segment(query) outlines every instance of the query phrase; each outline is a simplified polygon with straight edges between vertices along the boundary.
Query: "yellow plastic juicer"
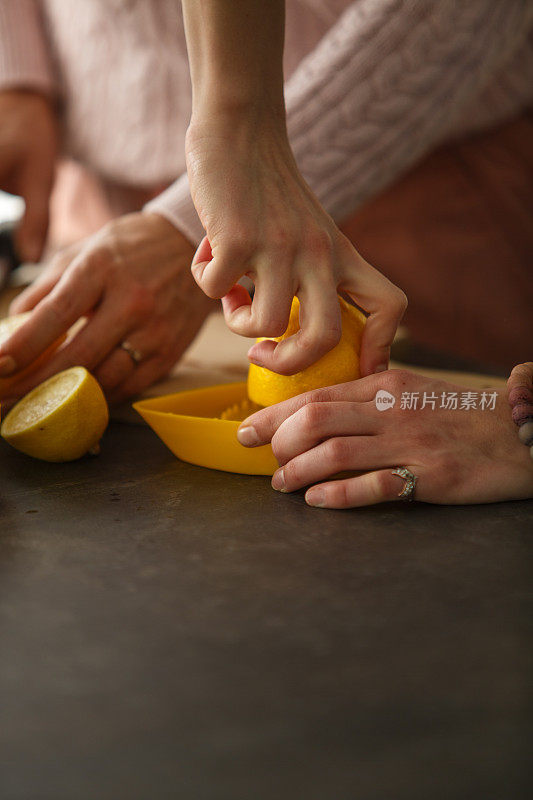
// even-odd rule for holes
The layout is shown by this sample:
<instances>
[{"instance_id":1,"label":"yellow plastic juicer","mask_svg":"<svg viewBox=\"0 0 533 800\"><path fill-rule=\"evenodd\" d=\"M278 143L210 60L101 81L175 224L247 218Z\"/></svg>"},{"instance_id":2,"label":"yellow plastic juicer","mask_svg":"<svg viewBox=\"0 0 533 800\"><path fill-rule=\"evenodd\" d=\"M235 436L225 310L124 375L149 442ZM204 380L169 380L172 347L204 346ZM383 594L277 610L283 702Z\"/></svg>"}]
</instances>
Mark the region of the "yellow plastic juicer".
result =
<instances>
[{"instance_id":1,"label":"yellow plastic juicer","mask_svg":"<svg viewBox=\"0 0 533 800\"><path fill-rule=\"evenodd\" d=\"M237 431L241 421L255 409L248 406L247 383L240 383L219 385L201 389L182 392L137 402L133 407L152 428L172 452L181 460L200 466L236 473L256 475L272 475L278 466L270 445L253 448L242 447L237 438Z\"/></svg>"}]
</instances>

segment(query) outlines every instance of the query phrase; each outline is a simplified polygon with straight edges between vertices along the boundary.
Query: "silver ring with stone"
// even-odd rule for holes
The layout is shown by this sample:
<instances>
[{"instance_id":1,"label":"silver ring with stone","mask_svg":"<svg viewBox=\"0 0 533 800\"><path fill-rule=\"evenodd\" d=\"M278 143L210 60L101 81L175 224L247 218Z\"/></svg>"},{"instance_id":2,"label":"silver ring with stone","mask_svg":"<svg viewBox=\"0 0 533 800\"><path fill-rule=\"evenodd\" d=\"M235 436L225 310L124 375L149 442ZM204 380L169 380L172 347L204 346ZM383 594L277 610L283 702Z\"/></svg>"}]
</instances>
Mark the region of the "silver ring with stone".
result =
<instances>
[{"instance_id":1,"label":"silver ring with stone","mask_svg":"<svg viewBox=\"0 0 533 800\"><path fill-rule=\"evenodd\" d=\"M120 344L120 348L124 350L131 358L135 365L138 365L142 361L143 357L141 352L133 347L129 342L125 341Z\"/></svg>"},{"instance_id":2,"label":"silver ring with stone","mask_svg":"<svg viewBox=\"0 0 533 800\"><path fill-rule=\"evenodd\" d=\"M404 486L398 496L404 500L413 501L415 489L418 478L417 476L405 467L396 467L391 473L400 477L405 481Z\"/></svg>"}]
</instances>

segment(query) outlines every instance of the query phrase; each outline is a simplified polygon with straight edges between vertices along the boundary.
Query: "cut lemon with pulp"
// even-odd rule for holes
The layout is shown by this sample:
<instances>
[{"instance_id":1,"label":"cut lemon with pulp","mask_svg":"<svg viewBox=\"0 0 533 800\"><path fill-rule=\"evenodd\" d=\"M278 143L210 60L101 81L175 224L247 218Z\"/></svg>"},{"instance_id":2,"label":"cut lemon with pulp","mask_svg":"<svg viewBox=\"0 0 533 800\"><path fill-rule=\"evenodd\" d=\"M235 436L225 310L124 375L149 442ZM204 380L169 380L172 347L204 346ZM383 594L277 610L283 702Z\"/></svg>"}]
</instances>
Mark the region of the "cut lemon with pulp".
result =
<instances>
[{"instance_id":1,"label":"cut lemon with pulp","mask_svg":"<svg viewBox=\"0 0 533 800\"><path fill-rule=\"evenodd\" d=\"M73 367L53 376L33 389L18 402L7 415L0 428L1 436L15 448L33 457L52 462L70 461L79 458L97 445L108 424L109 416L107 404L102 389L94 377L84 367Z\"/></svg>"},{"instance_id":2,"label":"cut lemon with pulp","mask_svg":"<svg viewBox=\"0 0 533 800\"><path fill-rule=\"evenodd\" d=\"M57 348L65 339L67 335L62 335L51 345L34 361L28 366L11 377L0 379L0 399L9 396L9 388L17 381L19 381L39 368L48 361ZM19 327L25 323L30 316L31 312L24 312L0 320L0 346L4 343Z\"/></svg>"},{"instance_id":3,"label":"cut lemon with pulp","mask_svg":"<svg viewBox=\"0 0 533 800\"><path fill-rule=\"evenodd\" d=\"M265 368L251 364L248 373L248 398L262 407L275 404L307 391L353 380L360 377L359 358L362 336L366 319L362 311L339 298L341 314L342 332L340 342L316 362L307 368L293 375L286 376L275 373ZM292 305L288 327L284 334L274 340L281 341L296 333L299 329L299 300L295 297Z\"/></svg>"}]
</instances>

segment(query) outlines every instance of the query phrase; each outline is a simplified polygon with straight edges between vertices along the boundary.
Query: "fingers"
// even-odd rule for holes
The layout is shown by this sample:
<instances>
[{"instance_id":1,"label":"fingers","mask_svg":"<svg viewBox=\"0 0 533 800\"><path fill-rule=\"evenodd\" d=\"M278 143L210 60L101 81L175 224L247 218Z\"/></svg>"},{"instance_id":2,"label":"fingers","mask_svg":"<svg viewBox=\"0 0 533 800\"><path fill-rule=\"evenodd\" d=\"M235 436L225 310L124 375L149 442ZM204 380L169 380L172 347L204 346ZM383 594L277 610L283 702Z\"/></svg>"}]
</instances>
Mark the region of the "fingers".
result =
<instances>
[{"instance_id":1,"label":"fingers","mask_svg":"<svg viewBox=\"0 0 533 800\"><path fill-rule=\"evenodd\" d=\"M395 463L398 457L394 445L383 436L366 436L362 435L331 438L308 451L297 456L274 473L271 484L277 491L291 492L311 484L321 481L338 473L348 470L362 471L378 467L385 467Z\"/></svg>"},{"instance_id":2,"label":"fingers","mask_svg":"<svg viewBox=\"0 0 533 800\"><path fill-rule=\"evenodd\" d=\"M363 379L314 390L297 396L278 404L263 409L250 416L243 421L237 433L240 443L246 446L259 446L269 443L282 423L294 414L299 409L308 404L328 402L332 401L341 402L346 401L364 403L372 401L379 386L379 377L375 374Z\"/></svg>"},{"instance_id":3,"label":"fingers","mask_svg":"<svg viewBox=\"0 0 533 800\"><path fill-rule=\"evenodd\" d=\"M521 387L526 387L529 389L533 389L533 362L527 362L515 366L512 370L508 380L507 381L507 386L509 391Z\"/></svg>"},{"instance_id":4,"label":"fingers","mask_svg":"<svg viewBox=\"0 0 533 800\"><path fill-rule=\"evenodd\" d=\"M392 469L368 472L359 476L342 480L332 481L314 486L306 492L305 499L308 505L316 507L336 509L343 509L357 507L398 500L399 495L404 487L404 481L401 477L392 474ZM420 477L420 468L417 468L418 477Z\"/></svg>"},{"instance_id":5,"label":"fingers","mask_svg":"<svg viewBox=\"0 0 533 800\"><path fill-rule=\"evenodd\" d=\"M116 388L126 381L132 374L135 370L136 366L132 358L124 349L117 347L100 363L93 373L95 377L102 387L106 396L110 396Z\"/></svg>"},{"instance_id":6,"label":"fingers","mask_svg":"<svg viewBox=\"0 0 533 800\"><path fill-rule=\"evenodd\" d=\"M62 275L58 274L48 274L39 278L12 301L9 308L10 315L26 312L31 310L52 290L59 280Z\"/></svg>"},{"instance_id":7,"label":"fingers","mask_svg":"<svg viewBox=\"0 0 533 800\"><path fill-rule=\"evenodd\" d=\"M343 258L343 278L338 287L347 292L352 298L368 315L361 344L360 369L363 376L386 370L389 364L390 350L397 328L407 308L407 298L403 292L357 254L349 242Z\"/></svg>"},{"instance_id":8,"label":"fingers","mask_svg":"<svg viewBox=\"0 0 533 800\"><path fill-rule=\"evenodd\" d=\"M364 328L361 342L360 371L363 376L388 370L389 364L391 347L396 331L405 311L405 307L398 298L382 301L381 306L375 311L370 311Z\"/></svg>"},{"instance_id":9,"label":"fingers","mask_svg":"<svg viewBox=\"0 0 533 800\"><path fill-rule=\"evenodd\" d=\"M173 364L172 360L168 361L158 356L154 357L142 362L130 375L126 380L112 390L109 394L109 402L113 404L120 403L137 394L168 373Z\"/></svg>"},{"instance_id":10,"label":"fingers","mask_svg":"<svg viewBox=\"0 0 533 800\"><path fill-rule=\"evenodd\" d=\"M67 278L63 276L53 289L35 308L31 316L1 347L0 351L10 355L16 364L13 372L19 371L31 363L75 322L99 302L103 289L103 284L96 271L79 270Z\"/></svg>"},{"instance_id":11,"label":"fingers","mask_svg":"<svg viewBox=\"0 0 533 800\"><path fill-rule=\"evenodd\" d=\"M300 371L314 363L339 342L341 334L341 313L334 281L319 278L315 272L298 291L300 303L300 328L297 333L278 343L272 342L259 342L250 349L248 356L252 362L281 374L290 375Z\"/></svg>"},{"instance_id":12,"label":"fingers","mask_svg":"<svg viewBox=\"0 0 533 800\"><path fill-rule=\"evenodd\" d=\"M272 272L264 269L256 280L253 301L246 290L238 284L234 286L222 301L226 323L233 332L246 337L263 336L281 336L287 328L294 293L288 281L276 278Z\"/></svg>"},{"instance_id":13,"label":"fingers","mask_svg":"<svg viewBox=\"0 0 533 800\"><path fill-rule=\"evenodd\" d=\"M297 456L313 448L328 438L349 435L372 435L376 430L375 418L377 413L374 404L336 401L309 403L297 410L291 417L281 424L272 439L272 449L278 462L282 467Z\"/></svg>"},{"instance_id":14,"label":"fingers","mask_svg":"<svg viewBox=\"0 0 533 800\"><path fill-rule=\"evenodd\" d=\"M224 297L247 271L247 260L251 254L249 250L234 239L212 250L208 238L204 237L193 258L191 266L191 271L195 280L204 293L213 299L218 299Z\"/></svg>"},{"instance_id":15,"label":"fingers","mask_svg":"<svg viewBox=\"0 0 533 800\"><path fill-rule=\"evenodd\" d=\"M113 294L105 295L103 302L91 316L89 320L66 346L61 349L50 361L49 368L57 372L74 365L85 366L90 372L106 358L108 354L124 340L136 321L129 313L129 307L121 304ZM127 358L132 361L131 355Z\"/></svg>"},{"instance_id":16,"label":"fingers","mask_svg":"<svg viewBox=\"0 0 533 800\"><path fill-rule=\"evenodd\" d=\"M252 299L245 287L237 283L222 299L222 306L225 319L228 327L236 332L235 321L246 307L251 307Z\"/></svg>"}]
</instances>

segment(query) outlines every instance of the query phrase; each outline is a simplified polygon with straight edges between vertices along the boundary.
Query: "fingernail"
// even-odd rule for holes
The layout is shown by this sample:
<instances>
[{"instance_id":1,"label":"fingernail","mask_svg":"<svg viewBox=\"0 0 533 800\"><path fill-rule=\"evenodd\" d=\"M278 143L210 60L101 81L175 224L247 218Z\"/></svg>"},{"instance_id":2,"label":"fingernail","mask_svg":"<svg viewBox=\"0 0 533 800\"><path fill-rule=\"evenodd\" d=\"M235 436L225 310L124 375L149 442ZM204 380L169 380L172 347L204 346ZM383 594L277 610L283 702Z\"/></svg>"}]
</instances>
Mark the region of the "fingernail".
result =
<instances>
[{"instance_id":1,"label":"fingernail","mask_svg":"<svg viewBox=\"0 0 533 800\"><path fill-rule=\"evenodd\" d=\"M259 438L256 429L252 426L243 426L238 429L237 433L237 437L239 441L243 446L250 447L257 445L259 442Z\"/></svg>"},{"instance_id":2,"label":"fingernail","mask_svg":"<svg viewBox=\"0 0 533 800\"><path fill-rule=\"evenodd\" d=\"M375 369L375 373L379 373L387 370L388 369L388 365L386 364L379 364Z\"/></svg>"},{"instance_id":3,"label":"fingernail","mask_svg":"<svg viewBox=\"0 0 533 800\"><path fill-rule=\"evenodd\" d=\"M283 468L273 474L271 485L274 489L281 492L287 492L284 479Z\"/></svg>"},{"instance_id":4,"label":"fingernail","mask_svg":"<svg viewBox=\"0 0 533 800\"><path fill-rule=\"evenodd\" d=\"M16 369L16 362L11 356L7 355L0 357L0 377L5 377L11 375Z\"/></svg>"},{"instance_id":5,"label":"fingernail","mask_svg":"<svg viewBox=\"0 0 533 800\"><path fill-rule=\"evenodd\" d=\"M326 499L324 490L318 488L316 489L312 489L307 492L305 496L306 503L311 506L316 507L325 507L326 503Z\"/></svg>"}]
</instances>

